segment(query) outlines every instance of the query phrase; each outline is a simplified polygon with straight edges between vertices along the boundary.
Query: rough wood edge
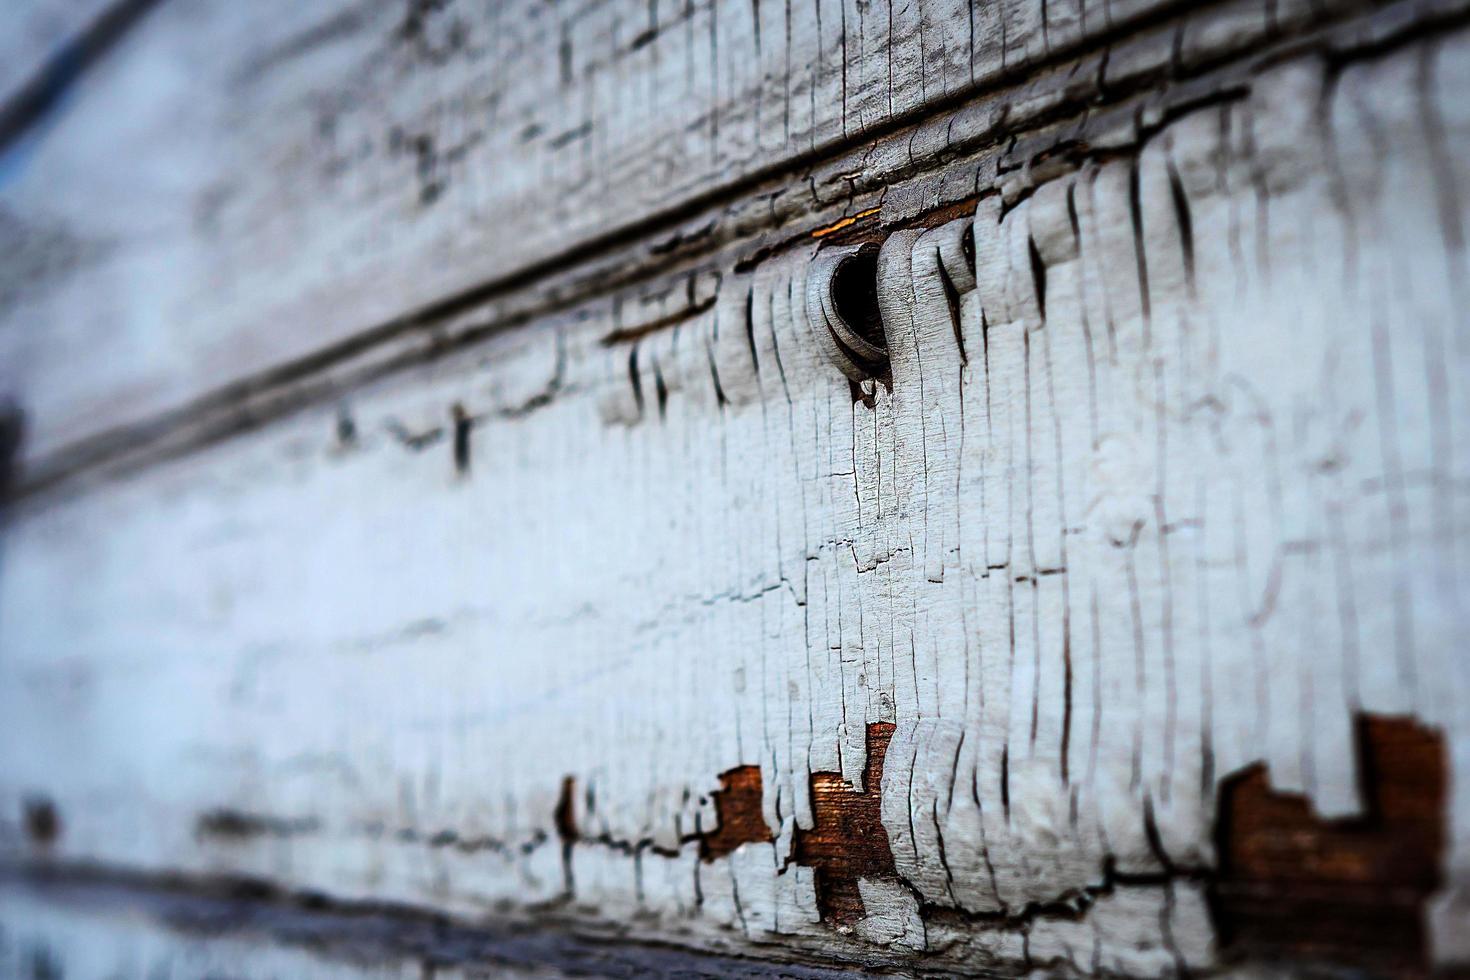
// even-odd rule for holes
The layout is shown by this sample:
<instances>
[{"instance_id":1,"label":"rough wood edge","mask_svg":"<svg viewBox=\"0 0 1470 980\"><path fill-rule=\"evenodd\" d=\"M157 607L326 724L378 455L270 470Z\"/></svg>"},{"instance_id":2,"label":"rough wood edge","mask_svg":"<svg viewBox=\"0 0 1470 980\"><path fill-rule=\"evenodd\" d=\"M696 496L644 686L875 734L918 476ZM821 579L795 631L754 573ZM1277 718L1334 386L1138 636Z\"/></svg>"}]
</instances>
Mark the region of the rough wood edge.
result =
<instances>
[{"instance_id":1,"label":"rough wood edge","mask_svg":"<svg viewBox=\"0 0 1470 980\"><path fill-rule=\"evenodd\" d=\"M561 970L573 975L609 976L790 978L794 980L838 980L867 974L811 964L768 961L638 941L564 920L489 920L472 922L451 918L428 909L394 904L337 901L315 893L288 893L255 879L152 876L95 867L44 868L0 867L0 889L23 893L28 899L85 914L142 916L176 933L213 938L261 936L276 944L308 949L330 959L363 963L417 963L427 970L447 968L535 968Z\"/></svg>"}]
</instances>

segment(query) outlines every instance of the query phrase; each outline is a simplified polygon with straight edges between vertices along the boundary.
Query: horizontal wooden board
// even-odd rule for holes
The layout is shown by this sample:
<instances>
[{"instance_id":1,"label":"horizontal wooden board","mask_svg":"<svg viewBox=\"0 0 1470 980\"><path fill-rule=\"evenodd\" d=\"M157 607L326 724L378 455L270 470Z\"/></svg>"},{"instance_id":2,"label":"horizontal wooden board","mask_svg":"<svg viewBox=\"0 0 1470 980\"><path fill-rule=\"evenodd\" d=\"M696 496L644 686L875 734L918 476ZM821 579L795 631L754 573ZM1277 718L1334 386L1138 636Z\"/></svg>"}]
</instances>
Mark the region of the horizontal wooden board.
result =
<instances>
[{"instance_id":1,"label":"horizontal wooden board","mask_svg":"<svg viewBox=\"0 0 1470 980\"><path fill-rule=\"evenodd\" d=\"M0 274L0 388L28 412L25 458L33 465L89 437L146 422L245 379L258 379L320 353L414 327L416 312L475 290L520 287L660 229L664 248L720 240L819 206L842 213L859 192L881 199L881 187L916 161L943 159L947 133L881 143L931 109L1023 79L1040 65L1057 64L1082 88L1123 84L1140 63L1157 73L1354 9L1352 3L1229 2L1203 6L1155 0L1054 0L1048 3L785 3L443 4L372 0L338 3L165 3L82 82L0 186L0 235L8 258ZM1026 92L978 107L998 121L1028 112ZM848 153L846 170L812 174L813 161ZM702 216L714 201L739 198L742 214Z\"/></svg>"},{"instance_id":2,"label":"horizontal wooden board","mask_svg":"<svg viewBox=\"0 0 1470 980\"><path fill-rule=\"evenodd\" d=\"M701 954L616 940L614 933L582 935L550 923L499 922L455 923L422 911L391 906L331 903L320 896L284 896L249 882L150 880L122 874L0 875L0 973L8 977L108 977L117 980L197 980L200 976L279 977L303 980L386 978L453 980L488 977L539 978L630 976L676 980L854 980L859 974L834 969Z\"/></svg>"},{"instance_id":3,"label":"horizontal wooden board","mask_svg":"<svg viewBox=\"0 0 1470 980\"><path fill-rule=\"evenodd\" d=\"M900 968L1103 970L1144 976L1213 967L1226 955L1214 907L1221 785L1244 771L1261 808L1336 821L1375 818L1355 745L1362 715L1408 717L1449 776L1442 836L1414 893L1427 945L1384 955L1463 961L1470 845L1464 573L1467 563L1465 200L1452 162L1470 151L1470 36L1405 6L1183 103L1142 106L1124 129L1060 126L1077 151L1013 179L996 154L953 162L942 175L965 205L881 230L874 275L890 363L880 378L852 381L854 338L832 319L831 257L865 236L816 238L763 257L631 332L613 298L579 305L97 487L37 497L9 515L0 581L0 808L8 853L18 859L262 877L286 887L477 914L546 912L628 924L629 934L717 949L782 948Z\"/></svg>"}]
</instances>

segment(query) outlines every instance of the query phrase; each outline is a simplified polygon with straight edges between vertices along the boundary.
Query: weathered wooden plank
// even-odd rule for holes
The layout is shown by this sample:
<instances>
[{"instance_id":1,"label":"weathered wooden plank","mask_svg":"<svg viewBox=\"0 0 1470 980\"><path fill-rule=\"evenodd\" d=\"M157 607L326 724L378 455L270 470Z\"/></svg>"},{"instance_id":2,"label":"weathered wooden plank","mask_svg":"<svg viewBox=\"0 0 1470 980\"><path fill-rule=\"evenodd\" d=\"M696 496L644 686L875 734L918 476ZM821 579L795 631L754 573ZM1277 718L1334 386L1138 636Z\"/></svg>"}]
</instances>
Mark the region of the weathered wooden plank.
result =
<instances>
[{"instance_id":1,"label":"weathered wooden plank","mask_svg":"<svg viewBox=\"0 0 1470 980\"><path fill-rule=\"evenodd\" d=\"M945 151L950 134L938 129L880 148L871 141L913 122L924 108L1023 77L1027 70L1090 50L1072 85L1119 83L1140 66L1155 74L1174 60L1173 34L1191 40L1181 59L1341 15L1353 5L1233 1L1202 9L1163 0L1136 3L1037 4L723 4L471 5L366 0L338 5L220 2L164 4L79 90L0 189L9 260L0 323L0 388L27 407L27 460L37 462L89 436L146 421L242 379L255 379L351 340L404 330L408 314L486 286L514 286L632 237L662 229L672 243L746 234L752 222L774 228L817 196L840 212L862 184L876 190L904 168ZM680 220L775 174L772 190L739 214L714 213L688 229ZM811 160L852 150L846 171L809 175ZM1109 44L1157 21L1141 51ZM1006 100L983 111L1025 115L1025 100Z\"/></svg>"},{"instance_id":2,"label":"weathered wooden plank","mask_svg":"<svg viewBox=\"0 0 1470 980\"><path fill-rule=\"evenodd\" d=\"M702 954L617 940L615 933L582 934L549 922L495 921L465 925L414 909L330 903L319 896L284 896L253 883L154 881L127 876L82 874L0 877L0 971L7 977L53 978L106 976L115 980L191 980L203 976L289 977L298 980L337 978L434 978L631 976L688 980L735 978L797 980L843 980L859 974L826 968Z\"/></svg>"},{"instance_id":3,"label":"weathered wooden plank","mask_svg":"<svg viewBox=\"0 0 1470 980\"><path fill-rule=\"evenodd\" d=\"M1272 58L1267 71L1214 78L1210 99L1140 106L1128 123L1065 119L1027 145L956 162L895 195L968 185L969 205L882 230L869 291L849 290L824 255L859 244L866 228L797 244L724 274L710 296L638 313L609 297L407 370L96 490L29 499L9 516L0 589L0 708L13 734L0 744L0 812L14 857L268 878L285 887L464 911L544 908L628 925L630 934L718 949L782 948L888 966L1161 974L1216 966L1230 951L1216 901L1224 849L1247 890L1274 882L1258 838L1220 841L1215 818L1241 772L1266 810L1368 824L1321 838L1337 863L1414 835L1433 843L1409 905L1430 925L1378 954L1396 967L1463 960L1470 843L1464 589L1465 438L1464 204L1452 165L1470 144L1470 120L1454 95L1470 62L1470 36L1412 17L1351 23L1322 50ZM1353 732L1409 715L1448 787L1442 825L1377 813ZM889 364L875 379L859 363L864 305L878 305Z\"/></svg>"}]
</instances>

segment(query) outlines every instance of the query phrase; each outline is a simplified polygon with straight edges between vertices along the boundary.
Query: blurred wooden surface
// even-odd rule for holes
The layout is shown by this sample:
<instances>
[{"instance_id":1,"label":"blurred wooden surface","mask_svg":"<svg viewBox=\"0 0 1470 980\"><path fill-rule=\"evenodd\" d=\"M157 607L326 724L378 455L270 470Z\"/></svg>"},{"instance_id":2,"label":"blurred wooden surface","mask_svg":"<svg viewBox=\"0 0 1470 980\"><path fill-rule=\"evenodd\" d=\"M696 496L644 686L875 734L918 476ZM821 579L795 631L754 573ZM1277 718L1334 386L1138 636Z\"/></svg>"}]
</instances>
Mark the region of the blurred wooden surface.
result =
<instances>
[{"instance_id":1,"label":"blurred wooden surface","mask_svg":"<svg viewBox=\"0 0 1470 980\"><path fill-rule=\"evenodd\" d=\"M0 968L25 975L300 975L824 974L821 964L897 972L1159 976L1284 967L1414 976L1470 963L1470 594L1470 197L1470 7L1456 0L1144 2L471 4L466 0L313 4L162 0L114 33L0 154L0 571ZM36 52L97 19L36 3L4 48Z\"/></svg>"}]
</instances>

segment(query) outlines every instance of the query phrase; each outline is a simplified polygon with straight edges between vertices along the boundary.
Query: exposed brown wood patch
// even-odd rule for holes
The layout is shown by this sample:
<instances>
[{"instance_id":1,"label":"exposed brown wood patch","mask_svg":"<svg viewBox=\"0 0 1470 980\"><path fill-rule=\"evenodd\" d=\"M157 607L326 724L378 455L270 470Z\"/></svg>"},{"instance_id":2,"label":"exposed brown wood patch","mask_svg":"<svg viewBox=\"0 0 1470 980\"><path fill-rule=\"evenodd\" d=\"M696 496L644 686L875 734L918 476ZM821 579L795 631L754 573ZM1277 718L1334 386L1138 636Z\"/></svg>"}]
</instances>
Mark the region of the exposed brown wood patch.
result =
<instances>
[{"instance_id":1,"label":"exposed brown wood patch","mask_svg":"<svg viewBox=\"0 0 1470 980\"><path fill-rule=\"evenodd\" d=\"M879 879L897 876L889 839L881 819L881 783L886 753L895 725L888 723L872 723L867 726L866 741L867 762L864 773L864 792L858 792L844 780L839 772L814 772L811 777L813 828L796 832L794 846L796 863L814 868L817 905L822 920L837 926L850 926L863 917L865 911L858 886L859 878Z\"/></svg>"},{"instance_id":2,"label":"exposed brown wood patch","mask_svg":"<svg viewBox=\"0 0 1470 980\"><path fill-rule=\"evenodd\" d=\"M701 838L701 858L708 862L731 853L743 844L769 842L774 839L762 813L762 799L763 785L759 766L747 765L734 768L720 775L721 789L712 794L718 820L718 827Z\"/></svg>"},{"instance_id":3,"label":"exposed brown wood patch","mask_svg":"<svg viewBox=\"0 0 1470 980\"><path fill-rule=\"evenodd\" d=\"M578 834L576 825L574 804L575 780L571 775L563 778L558 801L553 813L553 818L559 839L567 845L576 841Z\"/></svg>"},{"instance_id":4,"label":"exposed brown wood patch","mask_svg":"<svg viewBox=\"0 0 1470 980\"><path fill-rule=\"evenodd\" d=\"M1359 716L1357 731L1359 778L1367 812L1359 818L1332 821L1317 817L1306 798L1272 790L1265 765L1255 765L1223 786L1217 836L1221 865L1212 900L1221 943L1242 953L1328 959L1395 973L1417 973L1427 966L1423 905L1440 884L1441 857L1445 839L1446 765L1443 737L1407 718Z\"/></svg>"}]
</instances>

